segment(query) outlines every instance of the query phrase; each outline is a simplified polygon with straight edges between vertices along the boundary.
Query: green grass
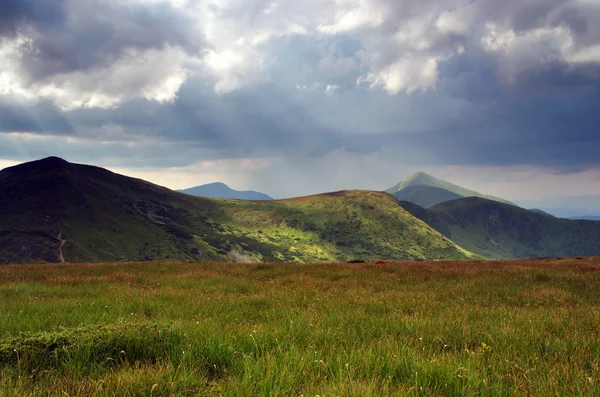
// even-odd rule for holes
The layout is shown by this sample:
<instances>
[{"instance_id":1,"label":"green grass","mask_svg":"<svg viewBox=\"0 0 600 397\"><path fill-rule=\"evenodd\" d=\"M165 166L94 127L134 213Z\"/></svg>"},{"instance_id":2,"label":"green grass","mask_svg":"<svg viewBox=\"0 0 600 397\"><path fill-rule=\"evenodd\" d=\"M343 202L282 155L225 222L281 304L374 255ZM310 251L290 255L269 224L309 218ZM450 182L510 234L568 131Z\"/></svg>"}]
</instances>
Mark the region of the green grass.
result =
<instances>
[{"instance_id":1,"label":"green grass","mask_svg":"<svg viewBox=\"0 0 600 397\"><path fill-rule=\"evenodd\" d=\"M600 258L555 261L394 263L315 265L259 264L159 263L80 265L25 265L0 267L0 396L163 396L167 395L282 396L432 395L437 396L522 395L600 395Z\"/></svg>"}]
</instances>

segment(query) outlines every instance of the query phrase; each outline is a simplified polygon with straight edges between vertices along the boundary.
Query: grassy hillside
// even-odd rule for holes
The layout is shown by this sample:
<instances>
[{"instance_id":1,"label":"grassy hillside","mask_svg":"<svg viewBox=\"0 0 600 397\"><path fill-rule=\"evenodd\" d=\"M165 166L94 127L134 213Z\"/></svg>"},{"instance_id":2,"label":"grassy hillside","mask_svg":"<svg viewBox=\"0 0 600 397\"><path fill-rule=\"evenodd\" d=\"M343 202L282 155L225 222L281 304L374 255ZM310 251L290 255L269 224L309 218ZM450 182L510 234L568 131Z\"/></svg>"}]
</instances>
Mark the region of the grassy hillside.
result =
<instances>
[{"instance_id":1,"label":"grassy hillside","mask_svg":"<svg viewBox=\"0 0 600 397\"><path fill-rule=\"evenodd\" d=\"M3 215L0 219L0 263L41 262L61 262L136 261L170 259L174 260L297 261L343 261L357 259L432 259L465 258L465 254L450 241L408 213L389 194L373 192L343 192L300 199L268 202L252 202L194 197L94 167L69 163L58 158L50 158L5 169L0 172L0 209Z\"/></svg>"},{"instance_id":2,"label":"grassy hillside","mask_svg":"<svg viewBox=\"0 0 600 397\"><path fill-rule=\"evenodd\" d=\"M224 200L219 202L227 218L222 220L231 234L264 244L277 244L282 249L270 255L263 250L261 259L278 259L284 261L324 261L393 258L400 260L416 260L450 258L465 258L466 254L453 243L403 209L394 198L384 193L368 191L343 191L292 199L263 202Z\"/></svg>"},{"instance_id":3,"label":"grassy hillside","mask_svg":"<svg viewBox=\"0 0 600 397\"><path fill-rule=\"evenodd\" d=\"M267 264L155 263L88 265L33 265L0 267L0 393L4 397L41 396L345 396L600 396L600 257L581 260L501 262L468 262L307 265Z\"/></svg>"},{"instance_id":4,"label":"grassy hillside","mask_svg":"<svg viewBox=\"0 0 600 397\"><path fill-rule=\"evenodd\" d=\"M428 186L438 188L455 194L461 197L478 197L514 205L513 203L503 199L489 195L482 194L476 191L459 186L432 176L423 172L417 172L385 191L393 195L411 186ZM420 204L407 199L406 201L410 201L416 204Z\"/></svg>"},{"instance_id":5,"label":"grassy hillside","mask_svg":"<svg viewBox=\"0 0 600 397\"><path fill-rule=\"evenodd\" d=\"M476 254L489 258L526 258L542 256L563 257L600 255L600 222L567 220L553 217L522 209L522 208L479 198L466 198L438 204L426 210L409 203L403 203L404 208L464 248Z\"/></svg>"},{"instance_id":6,"label":"grassy hillside","mask_svg":"<svg viewBox=\"0 0 600 397\"><path fill-rule=\"evenodd\" d=\"M463 196L441 188L424 185L410 185L394 193L393 196L400 201L407 201L418 205L422 207L427 208L443 202L462 198Z\"/></svg>"}]
</instances>

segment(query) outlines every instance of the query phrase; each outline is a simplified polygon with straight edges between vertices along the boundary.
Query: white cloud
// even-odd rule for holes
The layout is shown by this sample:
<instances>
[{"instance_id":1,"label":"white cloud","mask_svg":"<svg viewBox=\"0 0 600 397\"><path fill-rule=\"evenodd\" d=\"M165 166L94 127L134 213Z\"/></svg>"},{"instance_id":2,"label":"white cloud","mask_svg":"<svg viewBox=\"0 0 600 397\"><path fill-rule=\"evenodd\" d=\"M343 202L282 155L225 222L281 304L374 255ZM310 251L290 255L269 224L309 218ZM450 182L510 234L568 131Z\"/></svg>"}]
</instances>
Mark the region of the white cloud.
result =
<instances>
[{"instance_id":1,"label":"white cloud","mask_svg":"<svg viewBox=\"0 0 600 397\"><path fill-rule=\"evenodd\" d=\"M409 55L404 58L400 59L377 73L370 74L358 82L370 82L372 87L383 86L385 90L391 94L396 94L402 91L409 93L419 90L423 90L434 89L438 76L438 62L435 58L419 57Z\"/></svg>"},{"instance_id":2,"label":"white cloud","mask_svg":"<svg viewBox=\"0 0 600 397\"><path fill-rule=\"evenodd\" d=\"M565 58L571 63L576 63L574 64L583 63L600 63L600 45L591 46L577 51L574 51L569 55Z\"/></svg>"},{"instance_id":3,"label":"white cloud","mask_svg":"<svg viewBox=\"0 0 600 397\"><path fill-rule=\"evenodd\" d=\"M327 95L330 96L334 94L335 92L336 91L341 89L341 86L334 84L333 85L329 84L328 84L324 92L326 96Z\"/></svg>"},{"instance_id":4,"label":"white cloud","mask_svg":"<svg viewBox=\"0 0 600 397\"><path fill-rule=\"evenodd\" d=\"M60 74L32 84L28 88L30 93L38 97L51 99L60 107L64 109L70 109L78 107L96 107L105 108L115 106L127 100L140 97L161 102L172 101L187 77L187 73L184 67L185 57L181 51L174 49L168 48L161 51L152 50L141 53L133 52L123 59L105 67L89 71Z\"/></svg>"},{"instance_id":5,"label":"white cloud","mask_svg":"<svg viewBox=\"0 0 600 397\"><path fill-rule=\"evenodd\" d=\"M379 26L384 22L383 10L373 7L367 1L358 1L353 3L347 10L337 10L334 17L335 23L324 25L318 25L318 30L324 33L331 34L335 34L347 32L366 27L370 27L371 28ZM339 5L343 4L342 2L338 2Z\"/></svg>"},{"instance_id":6,"label":"white cloud","mask_svg":"<svg viewBox=\"0 0 600 397\"><path fill-rule=\"evenodd\" d=\"M473 27L474 7L470 5L462 8L456 9L449 11L442 11L435 21L435 27L443 34L450 34L468 36Z\"/></svg>"},{"instance_id":7,"label":"white cloud","mask_svg":"<svg viewBox=\"0 0 600 397\"><path fill-rule=\"evenodd\" d=\"M321 84L317 83L313 83L315 84L296 84L295 87L297 90L306 91L313 91L319 88Z\"/></svg>"},{"instance_id":8,"label":"white cloud","mask_svg":"<svg viewBox=\"0 0 600 397\"><path fill-rule=\"evenodd\" d=\"M203 60L206 65L213 76L217 78L214 89L217 94L223 94L235 90L243 85L248 74L252 71L260 70L262 62L257 59L252 65L252 54L239 52L231 49L226 49L220 52L212 50L207 50L206 54Z\"/></svg>"}]
</instances>

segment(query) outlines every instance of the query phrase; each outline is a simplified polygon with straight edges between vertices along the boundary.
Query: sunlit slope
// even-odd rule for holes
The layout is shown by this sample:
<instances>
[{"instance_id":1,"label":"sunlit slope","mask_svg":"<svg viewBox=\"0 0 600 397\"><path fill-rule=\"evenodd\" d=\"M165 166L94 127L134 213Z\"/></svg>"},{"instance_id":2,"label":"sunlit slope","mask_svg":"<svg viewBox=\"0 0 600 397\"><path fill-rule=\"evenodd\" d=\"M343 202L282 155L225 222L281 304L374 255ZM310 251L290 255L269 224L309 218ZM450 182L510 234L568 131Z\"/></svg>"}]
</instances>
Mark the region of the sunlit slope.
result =
<instances>
[{"instance_id":1,"label":"sunlit slope","mask_svg":"<svg viewBox=\"0 0 600 397\"><path fill-rule=\"evenodd\" d=\"M465 254L453 243L403 209L393 197L385 193L369 191L343 191L291 199L257 203L229 200L220 202L225 212L231 218L222 223L230 227L229 231L234 234L259 241L264 244L276 244L283 249L272 255L282 260L319 261L394 258L398 260L419 259L464 258Z\"/></svg>"},{"instance_id":2,"label":"sunlit slope","mask_svg":"<svg viewBox=\"0 0 600 397\"><path fill-rule=\"evenodd\" d=\"M343 261L357 259L418 259L465 258L464 254L450 241L400 207L394 198L384 193L368 192L342 192L284 201L258 202L192 197L140 180L119 175L101 168L70 163L57 158L49 158L1 170L0 176L0 263L46 262L142 261L163 259L215 261Z\"/></svg>"}]
</instances>

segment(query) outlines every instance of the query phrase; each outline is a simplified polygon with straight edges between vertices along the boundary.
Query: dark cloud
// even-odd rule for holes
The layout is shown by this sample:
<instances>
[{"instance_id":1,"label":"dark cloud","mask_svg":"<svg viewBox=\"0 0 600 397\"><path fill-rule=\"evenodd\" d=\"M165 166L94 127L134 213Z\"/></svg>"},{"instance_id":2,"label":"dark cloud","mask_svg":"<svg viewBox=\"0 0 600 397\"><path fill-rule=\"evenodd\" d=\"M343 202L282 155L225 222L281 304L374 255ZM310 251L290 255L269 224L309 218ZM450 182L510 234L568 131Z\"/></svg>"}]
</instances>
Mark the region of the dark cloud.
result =
<instances>
[{"instance_id":1,"label":"dark cloud","mask_svg":"<svg viewBox=\"0 0 600 397\"><path fill-rule=\"evenodd\" d=\"M46 135L67 135L72 134L73 130L71 125L59 109L50 102L46 101L35 103L19 102L8 96L0 96L0 133L7 132L19 132L36 133Z\"/></svg>"},{"instance_id":2,"label":"dark cloud","mask_svg":"<svg viewBox=\"0 0 600 397\"><path fill-rule=\"evenodd\" d=\"M493 4L479 3L478 17L484 19L486 11L492 16L491 20L514 30L518 39L529 40L528 44L514 44L496 54L485 54L480 60L496 66L497 73L514 89L519 89L525 92L532 90L551 90L557 88L574 87L600 83L600 57L591 55L598 52L594 47L600 43L600 3L565 0L544 0L516 1L512 0Z\"/></svg>"},{"instance_id":3,"label":"dark cloud","mask_svg":"<svg viewBox=\"0 0 600 397\"><path fill-rule=\"evenodd\" d=\"M203 46L203 39L195 34L193 27L195 20L180 9L175 8L169 3L123 5L112 1L98 0L71 2L67 11L62 7L62 11L49 12L48 20L44 18L44 7L50 9L54 2L41 1L39 10L27 1L24 6L16 7L11 16L5 17L10 25L18 26L21 22L32 26L35 32L30 34L31 42L23 46L20 63L29 80L33 82L54 75L101 68L112 64L124 57L134 57L138 51L161 50L167 46L178 47L190 53L197 53ZM62 24L57 25L59 14L62 18ZM68 12L68 19L64 19L64 12ZM56 6L61 11L61 5Z\"/></svg>"},{"instance_id":4,"label":"dark cloud","mask_svg":"<svg viewBox=\"0 0 600 397\"><path fill-rule=\"evenodd\" d=\"M19 28L30 26L49 28L61 24L65 21L67 10L66 8L67 0L3 0L0 4L0 35L14 35Z\"/></svg>"},{"instance_id":5,"label":"dark cloud","mask_svg":"<svg viewBox=\"0 0 600 397\"><path fill-rule=\"evenodd\" d=\"M580 40L588 34L591 20L587 19L591 16L586 14L586 10L581 7L568 6L563 8L551 18L550 23L554 26L559 26L563 25L568 27L571 31L575 33L577 38Z\"/></svg>"},{"instance_id":6,"label":"dark cloud","mask_svg":"<svg viewBox=\"0 0 600 397\"><path fill-rule=\"evenodd\" d=\"M141 99L129 101L114 109L76 109L62 114L46 103L43 107L21 108L10 124L18 126L19 131L28 130L50 134L68 131L86 141L115 141L114 145L94 148L123 158L125 163L139 165L143 163L181 165L193 163L200 157L205 160L242 157L305 156L317 158L337 149L364 156L376 153L401 159L407 165L497 165L534 164L557 167L563 170L579 170L597 162L600 143L597 127L600 123L600 89L583 85L577 90L525 94L505 89L484 69L458 62L443 69L450 76L440 82L439 90L456 94L455 98L443 95L439 91L393 96L374 90L351 90L328 99L319 91L309 95L291 88L285 90L275 84L237 90L226 95L216 96L202 79L192 79L183 87L175 101L165 104ZM129 147L118 142L149 142L147 147ZM364 124L353 131L348 126L363 119ZM339 123L340 118L348 120L348 124ZM461 69L467 77L463 79Z\"/></svg>"},{"instance_id":7,"label":"dark cloud","mask_svg":"<svg viewBox=\"0 0 600 397\"><path fill-rule=\"evenodd\" d=\"M523 98L508 96L506 101L471 121L458 126L450 126L445 130L432 132L425 134L412 134L409 139L413 144L435 151L438 164L469 165L494 165L505 166L519 164L535 164L570 172L584 170L599 163L600 136L597 132L597 127L600 123L600 114L594 110L600 108L600 90L593 88L582 90L576 94L556 98L545 98L535 97Z\"/></svg>"},{"instance_id":8,"label":"dark cloud","mask_svg":"<svg viewBox=\"0 0 600 397\"><path fill-rule=\"evenodd\" d=\"M494 2L500 7L502 7L502 13L508 16L512 28L518 32L525 32L530 30L547 24L548 16L554 11L569 3L569 0L533 0L525 1L511 0L513 1ZM491 5L487 10L494 10ZM490 6L489 2L486 6Z\"/></svg>"},{"instance_id":9,"label":"dark cloud","mask_svg":"<svg viewBox=\"0 0 600 397\"><path fill-rule=\"evenodd\" d=\"M330 127L322 125L310 115L305 104L293 101L289 92L285 92L273 84L261 86L260 90L242 89L226 95L216 96L199 80L192 79L180 91L177 99L171 103L163 104L145 100L133 100L115 109L80 109L69 112L72 119L85 128L105 132L109 137L115 125L128 134L124 138L149 136L174 142L180 142L206 149L211 149L226 157L274 155L280 153L318 155L342 144L341 134Z\"/></svg>"}]
</instances>

